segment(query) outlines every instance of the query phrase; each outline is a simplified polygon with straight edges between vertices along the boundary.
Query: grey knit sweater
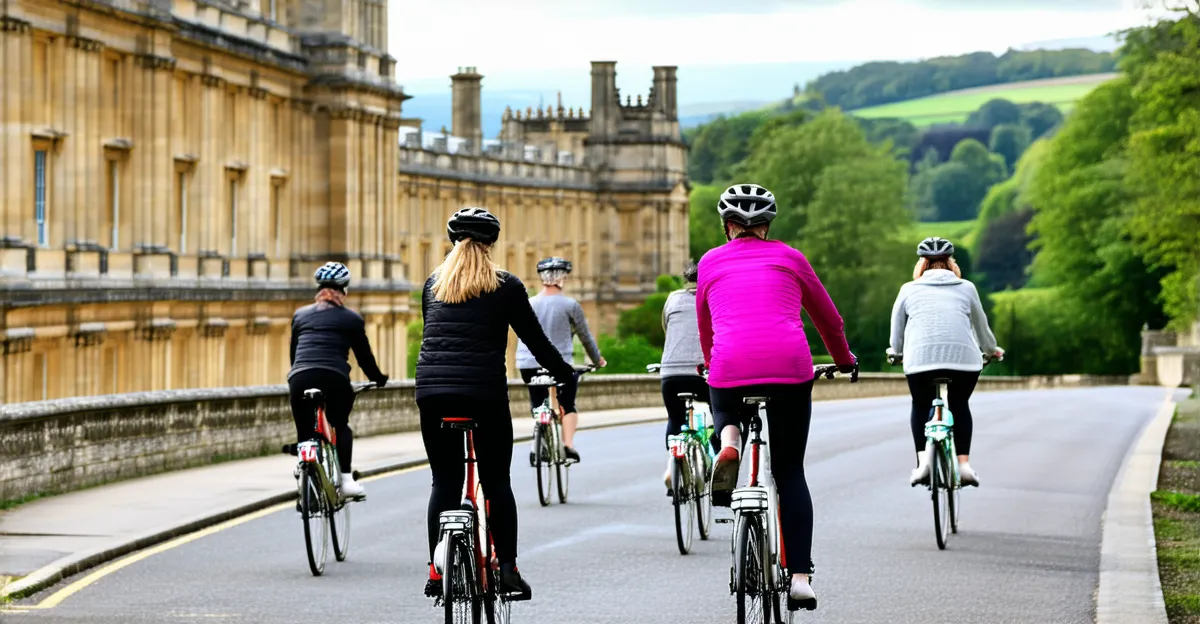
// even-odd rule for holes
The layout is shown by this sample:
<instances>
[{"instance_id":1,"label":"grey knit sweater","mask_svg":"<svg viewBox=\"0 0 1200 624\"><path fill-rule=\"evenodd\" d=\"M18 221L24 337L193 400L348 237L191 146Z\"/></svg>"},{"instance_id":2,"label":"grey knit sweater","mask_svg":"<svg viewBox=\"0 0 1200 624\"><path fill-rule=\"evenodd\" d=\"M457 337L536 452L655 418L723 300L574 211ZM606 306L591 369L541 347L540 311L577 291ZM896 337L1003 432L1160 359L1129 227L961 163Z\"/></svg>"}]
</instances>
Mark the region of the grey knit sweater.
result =
<instances>
[{"instance_id":1,"label":"grey knit sweater","mask_svg":"<svg viewBox=\"0 0 1200 624\"><path fill-rule=\"evenodd\" d=\"M602 358L599 349L591 333L584 313L579 303L573 298L560 294L538 294L530 299L530 303L545 333L567 363L573 362L573 336L578 336L588 356L594 364ZM529 349L523 342L519 342L516 357L518 369L534 369L541 367Z\"/></svg>"},{"instance_id":2,"label":"grey knit sweater","mask_svg":"<svg viewBox=\"0 0 1200 624\"><path fill-rule=\"evenodd\" d=\"M982 367L982 353L993 353L997 347L996 340L990 328L977 291L972 283L957 277L950 270L934 269L925 272L920 279L905 284L900 291L893 307L890 345L893 352L904 356L903 369L906 374L935 370L981 371Z\"/></svg>"},{"instance_id":3,"label":"grey knit sweater","mask_svg":"<svg viewBox=\"0 0 1200 624\"><path fill-rule=\"evenodd\" d=\"M671 292L664 306L662 317L666 338L662 358L660 375L664 377L686 375L697 376L696 367L704 362L700 341L697 319L695 290L684 290Z\"/></svg>"}]
</instances>

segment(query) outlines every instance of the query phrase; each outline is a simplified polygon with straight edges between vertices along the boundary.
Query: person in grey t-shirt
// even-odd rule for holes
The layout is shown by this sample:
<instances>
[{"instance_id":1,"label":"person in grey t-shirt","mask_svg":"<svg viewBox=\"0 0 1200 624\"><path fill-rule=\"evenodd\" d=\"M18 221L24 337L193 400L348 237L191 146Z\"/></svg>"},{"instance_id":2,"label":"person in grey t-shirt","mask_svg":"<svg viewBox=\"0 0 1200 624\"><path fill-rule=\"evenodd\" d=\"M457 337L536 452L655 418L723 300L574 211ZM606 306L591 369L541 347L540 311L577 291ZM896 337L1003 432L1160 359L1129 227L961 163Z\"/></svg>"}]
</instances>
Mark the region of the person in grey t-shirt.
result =
<instances>
[{"instance_id":1,"label":"person in grey t-shirt","mask_svg":"<svg viewBox=\"0 0 1200 624\"><path fill-rule=\"evenodd\" d=\"M563 285L572 267L570 262L561 258L554 257L544 259L537 264L537 272L543 284L543 291L531 298L530 302L546 335L566 361L571 362L573 355L573 337L578 336L590 360L600 367L607 365L590 331L582 308L576 300L563 294ZM578 462L580 457L573 445L573 439L578 423L578 413L575 402L579 378L577 373L571 382L564 384L557 392L558 402L564 414L562 422L563 440L567 457ZM517 352L517 366L527 385L541 367L525 345L519 342ZM532 409L540 406L548 396L548 388L530 386L529 390ZM529 463L534 464L534 455L531 450Z\"/></svg>"}]
</instances>

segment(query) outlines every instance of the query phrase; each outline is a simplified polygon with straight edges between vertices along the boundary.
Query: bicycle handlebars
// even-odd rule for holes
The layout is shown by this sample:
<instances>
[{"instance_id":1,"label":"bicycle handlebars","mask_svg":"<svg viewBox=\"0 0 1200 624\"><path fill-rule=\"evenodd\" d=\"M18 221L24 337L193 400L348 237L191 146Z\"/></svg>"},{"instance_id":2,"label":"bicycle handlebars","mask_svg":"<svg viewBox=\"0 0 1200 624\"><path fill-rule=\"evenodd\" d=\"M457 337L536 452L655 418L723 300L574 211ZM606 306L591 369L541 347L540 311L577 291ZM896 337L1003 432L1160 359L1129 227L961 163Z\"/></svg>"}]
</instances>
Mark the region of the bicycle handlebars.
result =
<instances>
[{"instance_id":1,"label":"bicycle handlebars","mask_svg":"<svg viewBox=\"0 0 1200 624\"><path fill-rule=\"evenodd\" d=\"M991 364L992 362L1001 361L1005 358L1003 352L1001 355L997 356L989 354L981 354L984 366ZM887 353L886 358L889 364L894 366L903 363L903 354Z\"/></svg>"}]
</instances>

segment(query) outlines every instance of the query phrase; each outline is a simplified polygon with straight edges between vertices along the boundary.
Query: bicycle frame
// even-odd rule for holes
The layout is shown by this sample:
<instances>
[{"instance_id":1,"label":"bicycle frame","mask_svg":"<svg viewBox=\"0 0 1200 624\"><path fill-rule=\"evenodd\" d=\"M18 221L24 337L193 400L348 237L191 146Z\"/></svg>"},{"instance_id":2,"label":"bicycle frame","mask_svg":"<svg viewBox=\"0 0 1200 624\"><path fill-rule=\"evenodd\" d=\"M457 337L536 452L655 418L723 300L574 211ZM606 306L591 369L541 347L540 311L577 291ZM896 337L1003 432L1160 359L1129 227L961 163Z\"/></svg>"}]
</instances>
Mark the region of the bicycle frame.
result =
<instances>
[{"instance_id":1,"label":"bicycle frame","mask_svg":"<svg viewBox=\"0 0 1200 624\"><path fill-rule=\"evenodd\" d=\"M314 439L297 445L296 450L300 462L314 470L325 496L336 508L339 504L338 491L342 478L336 447L336 431L329 425L326 415L324 399L319 393L309 394L313 391L306 391L305 396L316 404L314 408L315 423L314 430Z\"/></svg>"},{"instance_id":2,"label":"bicycle frame","mask_svg":"<svg viewBox=\"0 0 1200 624\"><path fill-rule=\"evenodd\" d=\"M466 468L461 509L444 512L439 517L441 540L446 540L451 533L464 533L470 543L474 557L474 569L478 586L483 593L488 591L488 575L480 573L490 567L497 569L497 561L488 561L489 554L494 552L494 544L491 539L487 518L488 504L478 480L476 467L477 463L473 442L473 431L467 428L464 432L464 445ZM450 424L470 422L470 418L447 418L442 421ZM483 546L484 542L488 545L486 554Z\"/></svg>"},{"instance_id":3,"label":"bicycle frame","mask_svg":"<svg viewBox=\"0 0 1200 624\"><path fill-rule=\"evenodd\" d=\"M941 379L935 385L935 398L931 406L932 416L925 426L925 433L928 442L933 445L946 455L947 464L950 468L952 480L952 489L959 489L961 485L953 433L953 416L946 404L947 386Z\"/></svg>"},{"instance_id":4,"label":"bicycle frame","mask_svg":"<svg viewBox=\"0 0 1200 624\"><path fill-rule=\"evenodd\" d=\"M768 581L772 591L782 582L781 571L786 568L786 556L783 547L780 524L781 520L774 480L769 468L769 451L765 448L768 443L761 438L763 423L761 414L765 409L765 402L759 402L757 411L751 418L749 425L749 435L746 443L750 448L750 466L749 485L735 489L732 495L731 508L737 515L736 522L741 522L749 515L763 515L763 525L767 530L768 552L773 565L769 566ZM738 535L738 528L735 522L733 536Z\"/></svg>"}]
</instances>

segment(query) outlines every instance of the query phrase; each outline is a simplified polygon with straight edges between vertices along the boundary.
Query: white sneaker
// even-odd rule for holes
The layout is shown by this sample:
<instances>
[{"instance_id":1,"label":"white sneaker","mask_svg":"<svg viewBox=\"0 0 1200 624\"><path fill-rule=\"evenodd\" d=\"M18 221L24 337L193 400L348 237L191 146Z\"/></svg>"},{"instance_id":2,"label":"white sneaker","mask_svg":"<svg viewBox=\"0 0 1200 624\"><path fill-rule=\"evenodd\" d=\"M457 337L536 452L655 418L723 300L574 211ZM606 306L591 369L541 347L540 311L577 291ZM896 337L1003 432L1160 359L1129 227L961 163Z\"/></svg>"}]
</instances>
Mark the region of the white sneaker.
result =
<instances>
[{"instance_id":1,"label":"white sneaker","mask_svg":"<svg viewBox=\"0 0 1200 624\"><path fill-rule=\"evenodd\" d=\"M343 474L341 484L339 490L340 495L345 499L352 499L365 496L365 489L355 481L351 474Z\"/></svg>"},{"instance_id":2,"label":"white sneaker","mask_svg":"<svg viewBox=\"0 0 1200 624\"><path fill-rule=\"evenodd\" d=\"M923 452L917 454L918 462L918 466L912 470L910 477L910 485L914 487L920 484L928 484L929 480L930 472L929 464L927 462L927 454Z\"/></svg>"},{"instance_id":3,"label":"white sneaker","mask_svg":"<svg viewBox=\"0 0 1200 624\"><path fill-rule=\"evenodd\" d=\"M793 576L791 582L788 598L788 611L797 611L803 609L811 611L816 609L817 605L817 601L815 593L811 586L810 581L804 576Z\"/></svg>"},{"instance_id":4,"label":"white sneaker","mask_svg":"<svg viewBox=\"0 0 1200 624\"><path fill-rule=\"evenodd\" d=\"M978 475L969 464L968 462L960 462L959 465L960 480L962 487L971 486L978 487L979 485Z\"/></svg>"}]
</instances>

